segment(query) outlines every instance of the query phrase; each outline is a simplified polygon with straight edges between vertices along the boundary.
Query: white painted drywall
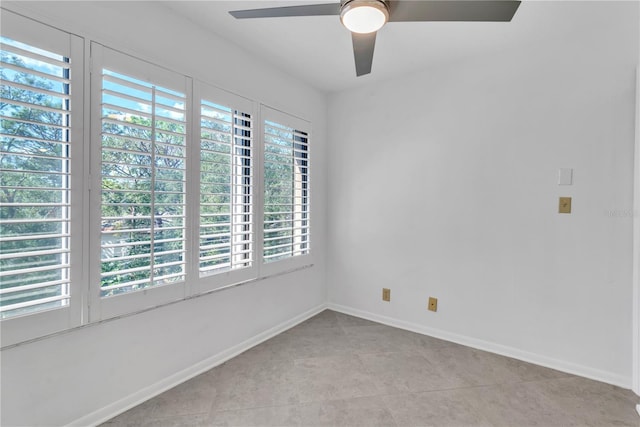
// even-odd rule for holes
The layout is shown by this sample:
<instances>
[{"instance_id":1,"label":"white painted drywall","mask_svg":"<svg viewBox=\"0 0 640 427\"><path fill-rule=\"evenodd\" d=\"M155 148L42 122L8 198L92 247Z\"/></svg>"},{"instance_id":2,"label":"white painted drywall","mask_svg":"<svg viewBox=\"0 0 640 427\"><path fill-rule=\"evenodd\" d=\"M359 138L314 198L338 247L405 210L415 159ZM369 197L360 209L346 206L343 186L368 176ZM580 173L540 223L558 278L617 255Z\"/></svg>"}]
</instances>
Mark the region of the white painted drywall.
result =
<instances>
[{"instance_id":1,"label":"white painted drywall","mask_svg":"<svg viewBox=\"0 0 640 427\"><path fill-rule=\"evenodd\" d=\"M429 330L517 355L630 388L632 364L632 218L624 213L633 207L634 77L638 56L637 2L528 2L527 7L571 7L575 8L575 25L560 39L538 40L509 51L440 66L381 84L334 94L329 97L329 222L327 279L330 302L378 318L385 317ZM574 168L574 185L557 186L558 168ZM573 196L573 214L558 215L558 196ZM428 296L439 297L438 313L426 311ZM391 303L381 301L381 287L391 287Z\"/></svg>"},{"instance_id":2,"label":"white painted drywall","mask_svg":"<svg viewBox=\"0 0 640 427\"><path fill-rule=\"evenodd\" d=\"M636 133L635 156L634 204L633 216L634 226L634 259L633 282L634 289L633 298L634 305L633 330L633 389L636 394L640 395L640 62L636 71ZM640 404L637 408L640 415Z\"/></svg>"},{"instance_id":3,"label":"white painted drywall","mask_svg":"<svg viewBox=\"0 0 640 427\"><path fill-rule=\"evenodd\" d=\"M326 96L274 68L259 63L228 42L213 36L181 18L174 16L160 4L153 2L29 2L19 3L3 2L2 6L167 67L307 119L313 123L313 176L314 222L313 227L314 267L168 306L141 314L80 329L69 333L1 351L2 425L64 425L94 413L105 415L104 407L119 411L118 403L127 404L127 396L135 395L175 374L206 360L324 303L326 299L324 250L326 229L324 207L326 203Z\"/></svg>"},{"instance_id":4,"label":"white painted drywall","mask_svg":"<svg viewBox=\"0 0 640 427\"><path fill-rule=\"evenodd\" d=\"M633 251L634 255L633 284L633 302L634 306L633 327L633 391L640 396L640 63L636 71L636 128L634 189L634 208L633 212L634 230L634 247ZM640 416L640 405L637 405L638 412Z\"/></svg>"},{"instance_id":5,"label":"white painted drywall","mask_svg":"<svg viewBox=\"0 0 640 427\"><path fill-rule=\"evenodd\" d=\"M636 123L635 166L634 197L634 269L633 275L634 285L634 320L633 328L634 332L633 337L633 389L636 394L640 396L640 42L638 45L638 57L639 59L636 70L636 112L635 117ZM640 404L635 406L640 416ZM638 22L640 22L640 8L638 8Z\"/></svg>"}]
</instances>

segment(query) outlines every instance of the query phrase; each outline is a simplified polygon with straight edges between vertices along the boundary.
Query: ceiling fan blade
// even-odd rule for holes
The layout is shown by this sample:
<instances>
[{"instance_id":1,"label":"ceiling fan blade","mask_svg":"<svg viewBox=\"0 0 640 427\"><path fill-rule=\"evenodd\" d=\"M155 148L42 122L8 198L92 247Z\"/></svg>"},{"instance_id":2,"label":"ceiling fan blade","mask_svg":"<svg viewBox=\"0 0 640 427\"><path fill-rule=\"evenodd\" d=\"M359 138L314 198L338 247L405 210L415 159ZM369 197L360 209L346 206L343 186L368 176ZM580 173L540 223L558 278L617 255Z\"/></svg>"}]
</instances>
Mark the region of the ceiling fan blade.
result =
<instances>
[{"instance_id":1,"label":"ceiling fan blade","mask_svg":"<svg viewBox=\"0 0 640 427\"><path fill-rule=\"evenodd\" d=\"M504 22L511 21L521 1L503 0L389 0L390 14L389 22L447 21L481 21Z\"/></svg>"},{"instance_id":2,"label":"ceiling fan blade","mask_svg":"<svg viewBox=\"0 0 640 427\"><path fill-rule=\"evenodd\" d=\"M340 3L326 3L324 4L304 5L268 8L245 10L230 11L229 13L237 19L258 18L283 17L308 16L317 16L340 15Z\"/></svg>"},{"instance_id":3,"label":"ceiling fan blade","mask_svg":"<svg viewBox=\"0 0 640 427\"><path fill-rule=\"evenodd\" d=\"M352 33L352 38L356 71L356 75L360 76L368 74L371 72L374 50L376 37L376 32L366 34Z\"/></svg>"}]
</instances>

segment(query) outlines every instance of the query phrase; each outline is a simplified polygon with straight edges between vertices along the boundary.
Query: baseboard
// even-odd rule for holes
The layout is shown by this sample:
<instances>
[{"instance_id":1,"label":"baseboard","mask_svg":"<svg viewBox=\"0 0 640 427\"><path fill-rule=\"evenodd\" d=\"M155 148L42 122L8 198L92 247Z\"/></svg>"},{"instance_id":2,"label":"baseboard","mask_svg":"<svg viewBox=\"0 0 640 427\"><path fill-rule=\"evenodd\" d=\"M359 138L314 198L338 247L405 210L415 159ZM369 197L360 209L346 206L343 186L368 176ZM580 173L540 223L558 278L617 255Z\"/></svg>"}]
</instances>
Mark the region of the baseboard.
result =
<instances>
[{"instance_id":1,"label":"baseboard","mask_svg":"<svg viewBox=\"0 0 640 427\"><path fill-rule=\"evenodd\" d=\"M335 311L373 321L390 326L426 335L478 349L498 354L542 366L614 385L627 389L631 389L631 379L617 374L580 365L502 345L421 325L337 304L329 303L328 308Z\"/></svg>"},{"instance_id":2,"label":"baseboard","mask_svg":"<svg viewBox=\"0 0 640 427\"><path fill-rule=\"evenodd\" d=\"M223 351L155 383L106 406L71 422L67 426L93 426L98 425L170 389L225 362L230 359L316 315L327 308L327 304L321 304L291 319L277 325L230 348Z\"/></svg>"}]
</instances>

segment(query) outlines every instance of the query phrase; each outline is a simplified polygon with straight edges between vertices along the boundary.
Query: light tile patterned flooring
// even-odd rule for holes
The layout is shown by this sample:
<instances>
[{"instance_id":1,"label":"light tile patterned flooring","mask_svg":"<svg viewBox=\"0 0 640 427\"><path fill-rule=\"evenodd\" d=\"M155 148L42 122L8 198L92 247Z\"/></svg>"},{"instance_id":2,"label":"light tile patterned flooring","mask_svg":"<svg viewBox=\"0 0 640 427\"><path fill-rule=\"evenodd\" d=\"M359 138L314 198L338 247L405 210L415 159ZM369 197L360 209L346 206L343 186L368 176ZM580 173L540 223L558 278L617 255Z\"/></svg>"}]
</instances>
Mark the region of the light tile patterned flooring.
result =
<instances>
[{"instance_id":1,"label":"light tile patterned flooring","mask_svg":"<svg viewBox=\"0 0 640 427\"><path fill-rule=\"evenodd\" d=\"M631 391L482 351L326 310L318 315L211 370L192 379L110 420L104 426L465 426L640 426L640 419L634 408L640 399Z\"/></svg>"}]
</instances>

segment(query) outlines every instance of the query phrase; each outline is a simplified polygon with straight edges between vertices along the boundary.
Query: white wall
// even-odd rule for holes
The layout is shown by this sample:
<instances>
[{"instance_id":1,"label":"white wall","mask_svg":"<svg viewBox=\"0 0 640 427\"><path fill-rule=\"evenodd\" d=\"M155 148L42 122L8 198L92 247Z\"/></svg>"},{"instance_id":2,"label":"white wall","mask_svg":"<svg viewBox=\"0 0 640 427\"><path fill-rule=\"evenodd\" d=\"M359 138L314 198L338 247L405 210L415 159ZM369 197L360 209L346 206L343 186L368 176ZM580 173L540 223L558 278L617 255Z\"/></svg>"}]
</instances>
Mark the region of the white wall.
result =
<instances>
[{"instance_id":1,"label":"white wall","mask_svg":"<svg viewBox=\"0 0 640 427\"><path fill-rule=\"evenodd\" d=\"M585 2L576 4L575 23L562 39L545 40L543 27L538 40L511 50L437 67L380 84L335 94L329 97L329 206L328 269L329 302L336 308L629 387L632 367L632 218L622 213L633 207L634 75L638 52L638 3ZM574 168L574 186L557 186L558 168ZM573 196L573 214L558 215L558 196ZM439 297L438 313L426 311L428 296ZM391 303L381 302L381 287L391 287ZM526 7L555 7L553 2L534 3Z\"/></svg>"},{"instance_id":2,"label":"white wall","mask_svg":"<svg viewBox=\"0 0 640 427\"><path fill-rule=\"evenodd\" d=\"M180 372L192 372L215 356L228 354L244 342L323 305L326 301L325 273L326 189L326 101L325 95L283 73L256 61L231 44L204 31L153 2L29 2L19 3L3 2L2 6L120 50L135 55L309 120L313 127L313 177L315 266L297 272L218 292L125 318L83 328L68 333L4 350L1 354L2 425L62 425L78 420L93 422L157 391L170 380L180 380Z\"/></svg>"},{"instance_id":3,"label":"white wall","mask_svg":"<svg viewBox=\"0 0 640 427\"><path fill-rule=\"evenodd\" d=\"M633 390L636 394L640 395L640 116L640 80L640 64L638 65L636 77L636 133L635 156L634 207L633 213L634 223L634 265L633 278L634 282L633 299L634 303L633 332ZM637 408L640 415L640 403Z\"/></svg>"},{"instance_id":4,"label":"white wall","mask_svg":"<svg viewBox=\"0 0 640 427\"><path fill-rule=\"evenodd\" d=\"M638 44L639 54L638 53L639 60L636 70L636 121L635 166L634 197L634 270L633 274L634 278L634 297L633 344L633 391L640 396L640 43ZM640 404L635 407L640 415ZM638 8L638 20L640 23L640 8Z\"/></svg>"}]
</instances>

